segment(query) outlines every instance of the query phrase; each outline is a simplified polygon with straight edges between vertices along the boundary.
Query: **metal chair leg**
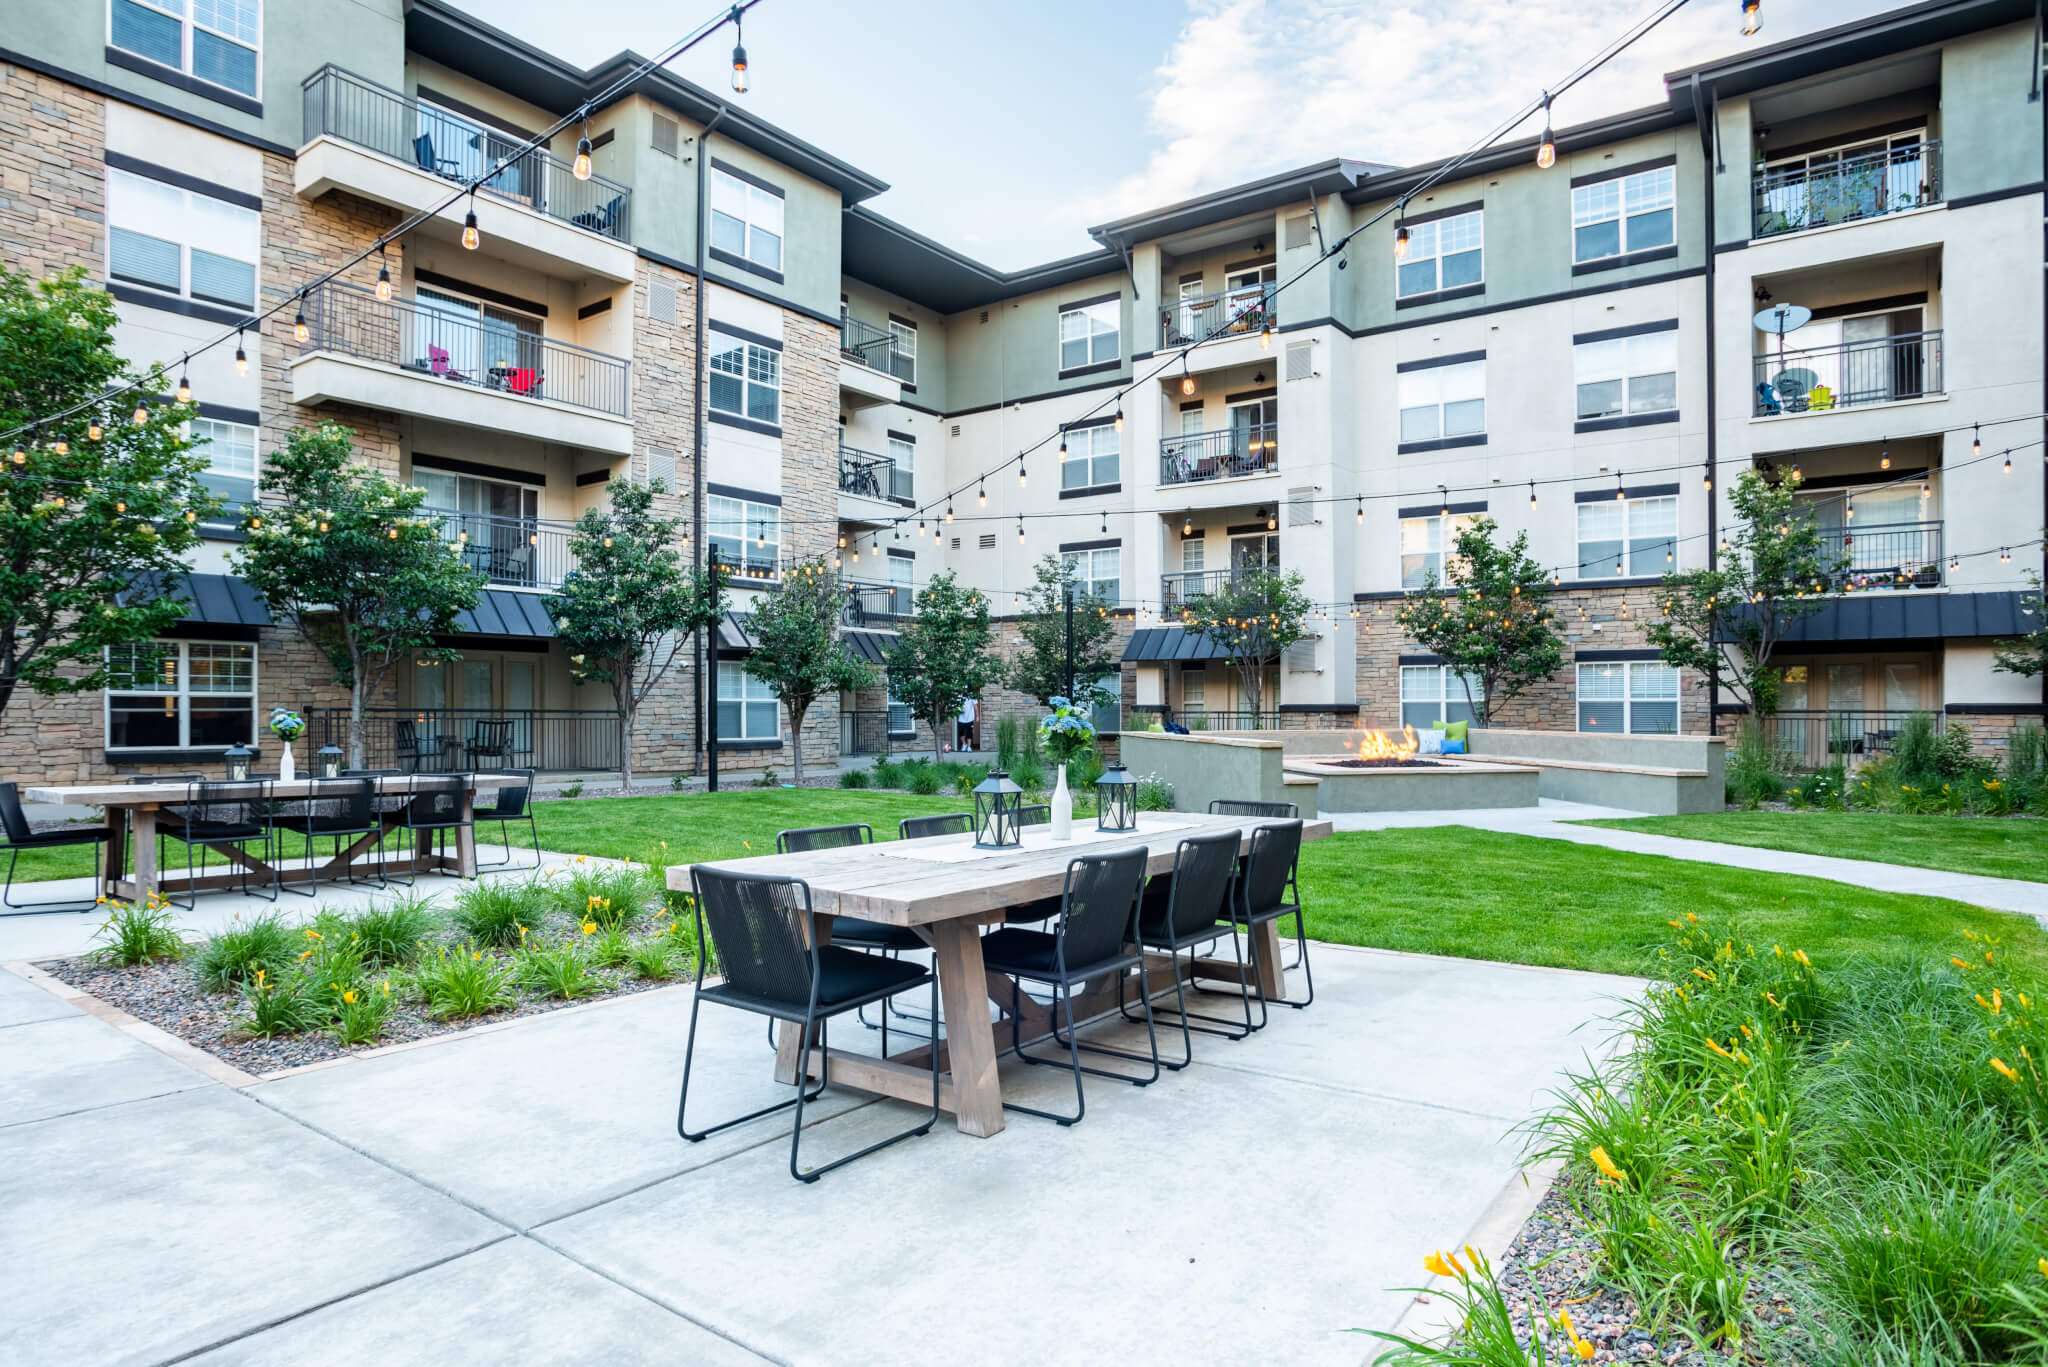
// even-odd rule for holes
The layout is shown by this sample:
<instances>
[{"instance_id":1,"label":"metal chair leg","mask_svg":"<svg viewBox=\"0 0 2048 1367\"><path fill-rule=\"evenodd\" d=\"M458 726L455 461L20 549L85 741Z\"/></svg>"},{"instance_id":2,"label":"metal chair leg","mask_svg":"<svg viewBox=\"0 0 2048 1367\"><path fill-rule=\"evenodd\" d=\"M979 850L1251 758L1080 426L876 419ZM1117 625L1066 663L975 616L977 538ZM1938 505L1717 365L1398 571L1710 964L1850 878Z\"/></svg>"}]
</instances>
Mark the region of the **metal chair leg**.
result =
<instances>
[{"instance_id":1,"label":"metal chair leg","mask_svg":"<svg viewBox=\"0 0 2048 1367\"><path fill-rule=\"evenodd\" d=\"M104 884L103 872L104 840L92 842L95 852L94 901L87 903L65 901L16 903L12 900L11 889L20 851L18 846L9 846L9 865L4 885L0 887L0 903L17 910L22 914L64 911L75 911L88 915L97 909Z\"/></svg>"}]
</instances>

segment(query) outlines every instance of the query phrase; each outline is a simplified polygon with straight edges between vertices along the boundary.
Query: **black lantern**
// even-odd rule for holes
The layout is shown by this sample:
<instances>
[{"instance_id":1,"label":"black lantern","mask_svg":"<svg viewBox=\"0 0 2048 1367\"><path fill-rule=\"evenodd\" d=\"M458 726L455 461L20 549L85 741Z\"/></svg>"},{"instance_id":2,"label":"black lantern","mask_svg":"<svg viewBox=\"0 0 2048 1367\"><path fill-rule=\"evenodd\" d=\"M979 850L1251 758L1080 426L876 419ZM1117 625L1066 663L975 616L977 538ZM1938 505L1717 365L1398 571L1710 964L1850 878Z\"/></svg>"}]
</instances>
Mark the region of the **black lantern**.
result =
<instances>
[{"instance_id":1,"label":"black lantern","mask_svg":"<svg viewBox=\"0 0 2048 1367\"><path fill-rule=\"evenodd\" d=\"M249 778L252 762L254 758L253 752L237 743L226 751L223 758L226 779L230 781L243 781Z\"/></svg>"},{"instance_id":2,"label":"black lantern","mask_svg":"<svg viewBox=\"0 0 2048 1367\"><path fill-rule=\"evenodd\" d=\"M344 752L337 746L330 744L321 748L316 754L317 776L324 779L331 779L339 777L344 763Z\"/></svg>"},{"instance_id":3,"label":"black lantern","mask_svg":"<svg viewBox=\"0 0 2048 1367\"><path fill-rule=\"evenodd\" d=\"M1138 782L1120 762L1111 762L1096 784L1098 804L1098 830L1106 832L1128 832L1137 829L1137 798Z\"/></svg>"},{"instance_id":4,"label":"black lantern","mask_svg":"<svg viewBox=\"0 0 2048 1367\"><path fill-rule=\"evenodd\" d=\"M1022 791L1001 769L992 769L982 783L973 789L975 843L977 847L994 849L1018 847L1021 843L1021 805Z\"/></svg>"}]
</instances>

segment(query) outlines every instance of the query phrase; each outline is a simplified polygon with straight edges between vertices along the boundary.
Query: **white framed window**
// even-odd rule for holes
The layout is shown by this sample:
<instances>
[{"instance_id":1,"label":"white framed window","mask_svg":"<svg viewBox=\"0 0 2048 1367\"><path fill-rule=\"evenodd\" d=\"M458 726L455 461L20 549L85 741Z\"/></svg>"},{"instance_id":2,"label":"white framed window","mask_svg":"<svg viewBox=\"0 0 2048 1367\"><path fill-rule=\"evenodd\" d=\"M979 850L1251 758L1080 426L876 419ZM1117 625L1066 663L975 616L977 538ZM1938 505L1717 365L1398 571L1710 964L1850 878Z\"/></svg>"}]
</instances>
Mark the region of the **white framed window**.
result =
<instances>
[{"instance_id":1,"label":"white framed window","mask_svg":"<svg viewBox=\"0 0 2048 1367\"><path fill-rule=\"evenodd\" d=\"M916 466L916 442L891 435L887 439L887 453L894 463L897 470L907 473L914 473Z\"/></svg>"},{"instance_id":2,"label":"white framed window","mask_svg":"<svg viewBox=\"0 0 2048 1367\"><path fill-rule=\"evenodd\" d=\"M1058 333L1059 370L1066 371L1117 360L1120 354L1119 343L1121 300L1110 299L1063 311L1059 314Z\"/></svg>"},{"instance_id":3,"label":"white framed window","mask_svg":"<svg viewBox=\"0 0 2048 1367\"><path fill-rule=\"evenodd\" d=\"M231 511L238 504L254 501L257 469L257 428L248 425L207 418L196 418L189 424L189 439L207 456L208 466L200 481L225 501Z\"/></svg>"},{"instance_id":4,"label":"white framed window","mask_svg":"<svg viewBox=\"0 0 2048 1367\"><path fill-rule=\"evenodd\" d=\"M1578 576L1583 579L1660 575L1675 569L1675 549L1677 542L1678 500L1674 495L1624 500L1599 499L1577 504Z\"/></svg>"},{"instance_id":5,"label":"white framed window","mask_svg":"<svg viewBox=\"0 0 2048 1367\"><path fill-rule=\"evenodd\" d=\"M1120 602L1120 547L1104 547L1087 550L1062 552L1062 562L1072 569L1078 589L1092 593L1112 606Z\"/></svg>"},{"instance_id":6,"label":"white framed window","mask_svg":"<svg viewBox=\"0 0 2048 1367\"><path fill-rule=\"evenodd\" d=\"M1576 415L1579 421L1677 410L1676 384L1677 330L1667 329L1661 331L1575 344Z\"/></svg>"},{"instance_id":7,"label":"white framed window","mask_svg":"<svg viewBox=\"0 0 2048 1367\"><path fill-rule=\"evenodd\" d=\"M1617 661L1577 664L1578 726L1581 732L1665 735L1678 734L1679 671L1660 661Z\"/></svg>"},{"instance_id":8,"label":"white framed window","mask_svg":"<svg viewBox=\"0 0 2048 1367\"><path fill-rule=\"evenodd\" d=\"M1575 187L1572 192L1574 263L1582 263L1673 245L1675 238L1675 167L1668 166Z\"/></svg>"},{"instance_id":9,"label":"white framed window","mask_svg":"<svg viewBox=\"0 0 2048 1367\"><path fill-rule=\"evenodd\" d=\"M706 537L709 548L715 550L724 564L735 567L738 577L774 578L779 561L780 508L776 505L713 494L707 497Z\"/></svg>"},{"instance_id":10,"label":"white framed window","mask_svg":"<svg viewBox=\"0 0 2048 1367\"><path fill-rule=\"evenodd\" d=\"M1397 297L1410 297L1483 283L1483 209L1410 226L1408 251L1397 267Z\"/></svg>"},{"instance_id":11,"label":"white framed window","mask_svg":"<svg viewBox=\"0 0 2048 1367\"><path fill-rule=\"evenodd\" d=\"M909 324L891 317L888 326L892 338L891 357L891 371L896 378L906 384L916 384L917 330L914 324Z\"/></svg>"},{"instance_id":12,"label":"white framed window","mask_svg":"<svg viewBox=\"0 0 2048 1367\"><path fill-rule=\"evenodd\" d=\"M772 271L782 270L784 225L784 202L781 196L716 167L710 171L710 246Z\"/></svg>"},{"instance_id":13,"label":"white framed window","mask_svg":"<svg viewBox=\"0 0 2048 1367\"><path fill-rule=\"evenodd\" d=\"M1401 443L1477 435L1485 433L1485 360L1481 359L1450 365L1401 372L1398 377Z\"/></svg>"},{"instance_id":14,"label":"white framed window","mask_svg":"<svg viewBox=\"0 0 2048 1367\"><path fill-rule=\"evenodd\" d=\"M196 300L247 309L254 308L261 219L258 212L134 173L110 168L107 174L108 263L111 278Z\"/></svg>"},{"instance_id":15,"label":"white framed window","mask_svg":"<svg viewBox=\"0 0 2048 1367\"><path fill-rule=\"evenodd\" d=\"M746 672L741 661L721 660L718 667L718 733L721 740L779 740L781 735L777 697L768 683Z\"/></svg>"},{"instance_id":16,"label":"white framed window","mask_svg":"<svg viewBox=\"0 0 2048 1367\"><path fill-rule=\"evenodd\" d=\"M188 0L172 0L109 0L108 44L250 98L257 98L260 86L261 0Z\"/></svg>"},{"instance_id":17,"label":"white framed window","mask_svg":"<svg viewBox=\"0 0 2048 1367\"><path fill-rule=\"evenodd\" d=\"M1181 676L1182 705L1184 709L1200 710L1205 709L1207 674L1205 662L1192 662L1181 665Z\"/></svg>"},{"instance_id":18,"label":"white framed window","mask_svg":"<svg viewBox=\"0 0 2048 1367\"><path fill-rule=\"evenodd\" d=\"M1071 430L1063 436L1064 452L1061 457L1061 489L1075 489L1096 487L1118 483L1120 476L1120 436L1112 423L1102 424Z\"/></svg>"},{"instance_id":19,"label":"white framed window","mask_svg":"<svg viewBox=\"0 0 2048 1367\"><path fill-rule=\"evenodd\" d=\"M1437 723L1474 722L1474 704L1484 699L1483 683L1479 676L1455 674L1444 665L1402 665L1400 669L1401 720L1403 725L1423 729Z\"/></svg>"},{"instance_id":20,"label":"white framed window","mask_svg":"<svg viewBox=\"0 0 2048 1367\"><path fill-rule=\"evenodd\" d=\"M887 716L886 722L888 734L892 737L908 737L915 734L915 721L909 705L896 699L893 695L889 695L886 702Z\"/></svg>"},{"instance_id":21,"label":"white framed window","mask_svg":"<svg viewBox=\"0 0 2048 1367\"><path fill-rule=\"evenodd\" d=\"M730 335L713 326L710 331L709 380L710 409L773 425L779 423L780 379L780 352L774 348Z\"/></svg>"},{"instance_id":22,"label":"white framed window","mask_svg":"<svg viewBox=\"0 0 2048 1367\"><path fill-rule=\"evenodd\" d=\"M107 648L108 679L104 690L106 747L109 751L227 747L256 741L256 645L243 643L162 640L125 643Z\"/></svg>"},{"instance_id":23,"label":"white framed window","mask_svg":"<svg viewBox=\"0 0 2048 1367\"><path fill-rule=\"evenodd\" d=\"M1473 522L1478 514L1452 514L1447 518L1440 513L1401 520L1401 552L1402 582L1404 588L1423 588L1433 574L1439 585L1454 581L1457 576L1457 562L1454 550L1458 533Z\"/></svg>"},{"instance_id":24,"label":"white framed window","mask_svg":"<svg viewBox=\"0 0 2048 1367\"><path fill-rule=\"evenodd\" d=\"M1205 538L1198 536L1182 541L1181 547L1182 572L1201 572L1205 566Z\"/></svg>"}]
</instances>

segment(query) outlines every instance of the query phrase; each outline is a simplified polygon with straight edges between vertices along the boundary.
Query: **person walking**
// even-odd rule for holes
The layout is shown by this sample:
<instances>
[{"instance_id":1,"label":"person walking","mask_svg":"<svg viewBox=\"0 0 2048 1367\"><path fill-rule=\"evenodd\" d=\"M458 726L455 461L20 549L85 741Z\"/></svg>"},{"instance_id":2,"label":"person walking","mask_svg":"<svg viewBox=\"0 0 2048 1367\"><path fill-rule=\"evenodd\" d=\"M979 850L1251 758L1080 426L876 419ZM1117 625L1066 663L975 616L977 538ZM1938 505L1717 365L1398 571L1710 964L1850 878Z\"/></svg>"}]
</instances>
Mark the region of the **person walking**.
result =
<instances>
[{"instance_id":1,"label":"person walking","mask_svg":"<svg viewBox=\"0 0 2048 1367\"><path fill-rule=\"evenodd\" d=\"M976 698L970 697L963 702L962 708L956 720L956 748L962 752L976 750L975 734L978 711L978 704Z\"/></svg>"}]
</instances>

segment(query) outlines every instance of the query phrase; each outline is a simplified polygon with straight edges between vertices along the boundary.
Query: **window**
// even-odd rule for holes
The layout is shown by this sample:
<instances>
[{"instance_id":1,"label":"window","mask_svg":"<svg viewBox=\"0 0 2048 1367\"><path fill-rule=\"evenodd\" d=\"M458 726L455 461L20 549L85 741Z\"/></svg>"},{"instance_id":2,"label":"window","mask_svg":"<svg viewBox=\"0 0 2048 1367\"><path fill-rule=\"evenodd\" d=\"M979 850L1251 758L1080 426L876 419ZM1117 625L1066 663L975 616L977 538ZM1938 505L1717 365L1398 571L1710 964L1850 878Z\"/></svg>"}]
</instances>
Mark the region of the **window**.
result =
<instances>
[{"instance_id":1,"label":"window","mask_svg":"<svg viewBox=\"0 0 2048 1367\"><path fill-rule=\"evenodd\" d=\"M115 280L144 285L180 296L247 309L255 304L260 215L254 211L126 171L108 170L108 255L110 274Z\"/></svg>"},{"instance_id":2,"label":"window","mask_svg":"<svg viewBox=\"0 0 2048 1367\"><path fill-rule=\"evenodd\" d=\"M1626 500L1601 499L1577 504L1577 529L1580 579L1661 575L1674 568L1678 501L1674 495Z\"/></svg>"},{"instance_id":3,"label":"window","mask_svg":"<svg viewBox=\"0 0 2048 1367\"><path fill-rule=\"evenodd\" d=\"M1201 710L1205 707L1207 676L1204 662L1183 664L1181 677L1182 691L1182 705L1184 709Z\"/></svg>"},{"instance_id":4,"label":"window","mask_svg":"<svg viewBox=\"0 0 2048 1367\"><path fill-rule=\"evenodd\" d=\"M769 684L745 671L741 662L734 660L720 660L718 668L718 696L717 719L720 740L777 740L781 738L777 698Z\"/></svg>"},{"instance_id":5,"label":"window","mask_svg":"<svg viewBox=\"0 0 2048 1367\"><path fill-rule=\"evenodd\" d=\"M416 287L409 325L413 335L409 349L420 368L444 378L477 382L495 373L502 378L524 370L539 378L545 371L543 325L538 316L441 290Z\"/></svg>"},{"instance_id":6,"label":"window","mask_svg":"<svg viewBox=\"0 0 2048 1367\"><path fill-rule=\"evenodd\" d=\"M891 435L887 439L888 454L894 463L897 470L906 473L914 473L916 461L916 445L913 441Z\"/></svg>"},{"instance_id":7,"label":"window","mask_svg":"<svg viewBox=\"0 0 2048 1367\"><path fill-rule=\"evenodd\" d=\"M1574 263L1581 263L1674 245L1675 167L1668 166L1573 188Z\"/></svg>"},{"instance_id":8,"label":"window","mask_svg":"<svg viewBox=\"0 0 2048 1367\"><path fill-rule=\"evenodd\" d=\"M887 696L887 729L890 737L907 737L915 734L915 720L908 705L891 696Z\"/></svg>"},{"instance_id":9,"label":"window","mask_svg":"<svg viewBox=\"0 0 2048 1367\"><path fill-rule=\"evenodd\" d=\"M917 330L915 326L892 318L888 324L892 340L891 355L891 373L903 383L914 385L916 380Z\"/></svg>"},{"instance_id":10,"label":"window","mask_svg":"<svg viewBox=\"0 0 2048 1367\"><path fill-rule=\"evenodd\" d=\"M1107 547L1094 549L1062 552L1062 562L1073 569L1077 589L1091 593L1113 605L1120 601L1120 547Z\"/></svg>"},{"instance_id":11,"label":"window","mask_svg":"<svg viewBox=\"0 0 2048 1367\"><path fill-rule=\"evenodd\" d=\"M1483 211L1474 211L1411 226L1408 253L1397 266L1397 295L1403 298L1479 284L1483 282Z\"/></svg>"},{"instance_id":12,"label":"window","mask_svg":"<svg viewBox=\"0 0 2048 1367\"><path fill-rule=\"evenodd\" d=\"M771 425L779 423L780 353L775 348L731 337L713 326L710 336L711 350L709 361L709 401L711 409Z\"/></svg>"},{"instance_id":13,"label":"window","mask_svg":"<svg viewBox=\"0 0 2048 1367\"><path fill-rule=\"evenodd\" d=\"M224 747L255 741L256 647L250 644L168 641L126 643L108 648L108 680L106 686L106 746L111 750Z\"/></svg>"},{"instance_id":14,"label":"window","mask_svg":"<svg viewBox=\"0 0 2048 1367\"><path fill-rule=\"evenodd\" d=\"M1117 360L1119 355L1120 299L1110 299L1063 311L1058 317L1059 369L1066 371Z\"/></svg>"},{"instance_id":15,"label":"window","mask_svg":"<svg viewBox=\"0 0 2048 1367\"><path fill-rule=\"evenodd\" d=\"M260 0L191 0L188 18L186 0L111 0L109 45L187 73L203 81L254 98L258 93L258 60L260 48Z\"/></svg>"},{"instance_id":16,"label":"window","mask_svg":"<svg viewBox=\"0 0 2048 1367\"><path fill-rule=\"evenodd\" d=\"M1104 423L1068 431L1063 438L1064 453L1061 457L1061 489L1080 489L1118 483L1120 436L1113 424Z\"/></svg>"},{"instance_id":17,"label":"window","mask_svg":"<svg viewBox=\"0 0 2048 1367\"><path fill-rule=\"evenodd\" d=\"M1483 684L1478 675L1455 675L1442 665L1405 665L1400 667L1401 723L1422 730L1440 721L1450 723L1475 721L1473 703L1484 698Z\"/></svg>"},{"instance_id":18,"label":"window","mask_svg":"<svg viewBox=\"0 0 2048 1367\"><path fill-rule=\"evenodd\" d=\"M539 582L538 560L544 553L552 559L559 554L552 543L545 553L536 543L540 487L423 467L416 463L411 483L427 492L425 511L442 514L442 539L456 543L465 565L485 573L492 582L533 586Z\"/></svg>"},{"instance_id":19,"label":"window","mask_svg":"<svg viewBox=\"0 0 2048 1367\"><path fill-rule=\"evenodd\" d=\"M1577 417L1580 421L1676 410L1676 329L1577 344L1573 350L1577 391Z\"/></svg>"},{"instance_id":20,"label":"window","mask_svg":"<svg viewBox=\"0 0 2048 1367\"><path fill-rule=\"evenodd\" d=\"M1122 730L1121 703L1121 675L1110 674L1094 681L1093 687L1097 692L1098 699L1090 709L1090 722L1100 734Z\"/></svg>"},{"instance_id":21,"label":"window","mask_svg":"<svg viewBox=\"0 0 2048 1367\"><path fill-rule=\"evenodd\" d=\"M1432 575L1440 585L1456 578L1456 563L1447 564L1447 548L1455 545L1457 533L1474 521L1476 514L1453 514L1447 519L1440 514L1401 520L1402 583L1404 588L1422 588Z\"/></svg>"},{"instance_id":22,"label":"window","mask_svg":"<svg viewBox=\"0 0 2048 1367\"><path fill-rule=\"evenodd\" d=\"M711 170L711 246L771 271L781 271L784 224L784 203L782 197L723 170Z\"/></svg>"},{"instance_id":23,"label":"window","mask_svg":"<svg viewBox=\"0 0 2048 1367\"><path fill-rule=\"evenodd\" d=\"M914 604L914 557L909 555L888 555L888 582L890 591L888 611L898 617L912 616Z\"/></svg>"},{"instance_id":24,"label":"window","mask_svg":"<svg viewBox=\"0 0 2048 1367\"><path fill-rule=\"evenodd\" d=\"M1201 536L1182 541L1181 554L1182 563L1181 568L1183 572L1200 572L1204 569L1205 553L1205 541Z\"/></svg>"},{"instance_id":25,"label":"window","mask_svg":"<svg viewBox=\"0 0 2048 1367\"><path fill-rule=\"evenodd\" d=\"M257 430L252 426L198 417L190 425L190 438L208 457L208 467L201 479L201 483L224 499L231 509L238 504L254 501L255 495Z\"/></svg>"},{"instance_id":26,"label":"window","mask_svg":"<svg viewBox=\"0 0 2048 1367\"><path fill-rule=\"evenodd\" d=\"M772 578L779 561L779 528L780 510L778 506L714 494L707 497L707 543L726 565L739 567L739 573L747 577Z\"/></svg>"},{"instance_id":27,"label":"window","mask_svg":"<svg viewBox=\"0 0 2048 1367\"><path fill-rule=\"evenodd\" d=\"M1578 721L1580 731L1620 734L1676 735L1678 728L1678 669L1659 661L1578 663Z\"/></svg>"},{"instance_id":28,"label":"window","mask_svg":"<svg viewBox=\"0 0 2048 1367\"><path fill-rule=\"evenodd\" d=\"M1431 367L1399 373L1400 441L1406 443L1485 434L1485 363L1483 359L1451 365Z\"/></svg>"}]
</instances>

